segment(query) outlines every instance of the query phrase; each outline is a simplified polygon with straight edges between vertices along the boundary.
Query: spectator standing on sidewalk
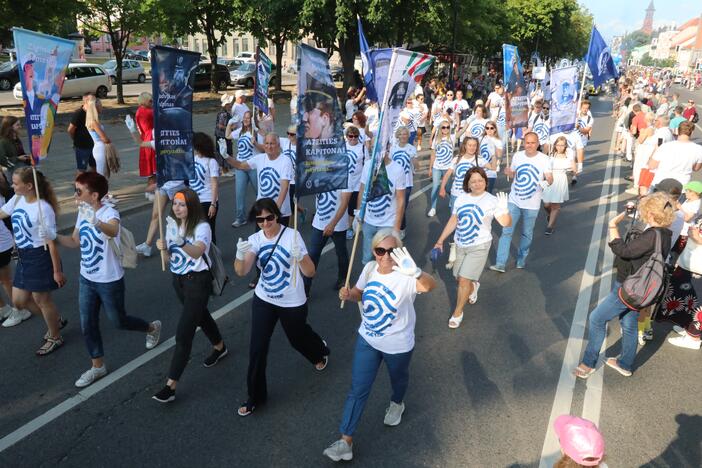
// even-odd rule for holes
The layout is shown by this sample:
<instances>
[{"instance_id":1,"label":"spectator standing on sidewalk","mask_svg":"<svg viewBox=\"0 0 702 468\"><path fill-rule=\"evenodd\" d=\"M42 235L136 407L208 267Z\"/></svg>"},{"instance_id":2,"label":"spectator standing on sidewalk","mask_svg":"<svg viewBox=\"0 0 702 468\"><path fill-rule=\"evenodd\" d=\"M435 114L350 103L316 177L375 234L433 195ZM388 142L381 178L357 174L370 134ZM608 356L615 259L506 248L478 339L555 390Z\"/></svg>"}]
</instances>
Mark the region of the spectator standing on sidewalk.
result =
<instances>
[{"instance_id":1,"label":"spectator standing on sidewalk","mask_svg":"<svg viewBox=\"0 0 702 468\"><path fill-rule=\"evenodd\" d=\"M86 126L86 106L89 98L94 97L94 93L87 93L83 95L83 102L81 107L76 110L73 114L68 128L68 132L73 142L75 154L77 171L79 173L91 170L95 171L96 163L92 153L94 144L93 140Z\"/></svg>"}]
</instances>

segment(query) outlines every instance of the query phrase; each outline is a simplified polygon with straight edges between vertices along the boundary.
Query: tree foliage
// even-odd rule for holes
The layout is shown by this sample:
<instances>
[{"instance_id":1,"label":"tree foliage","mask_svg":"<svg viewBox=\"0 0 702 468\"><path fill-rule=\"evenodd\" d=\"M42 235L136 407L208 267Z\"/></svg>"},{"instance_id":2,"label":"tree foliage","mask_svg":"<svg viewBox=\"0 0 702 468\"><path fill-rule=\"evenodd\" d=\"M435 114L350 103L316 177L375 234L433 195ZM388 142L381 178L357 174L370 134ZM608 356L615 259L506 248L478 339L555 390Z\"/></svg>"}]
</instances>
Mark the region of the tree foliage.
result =
<instances>
[{"instance_id":1,"label":"tree foliage","mask_svg":"<svg viewBox=\"0 0 702 468\"><path fill-rule=\"evenodd\" d=\"M640 30L631 32L625 36L622 40L621 50L625 53L631 51L636 48L651 43L651 36Z\"/></svg>"},{"instance_id":2,"label":"tree foliage","mask_svg":"<svg viewBox=\"0 0 702 468\"><path fill-rule=\"evenodd\" d=\"M12 27L18 27L64 37L63 36L76 31L75 17L80 8L78 0L34 0L28 1L0 0L0 43L4 47L9 47L12 40Z\"/></svg>"}]
</instances>

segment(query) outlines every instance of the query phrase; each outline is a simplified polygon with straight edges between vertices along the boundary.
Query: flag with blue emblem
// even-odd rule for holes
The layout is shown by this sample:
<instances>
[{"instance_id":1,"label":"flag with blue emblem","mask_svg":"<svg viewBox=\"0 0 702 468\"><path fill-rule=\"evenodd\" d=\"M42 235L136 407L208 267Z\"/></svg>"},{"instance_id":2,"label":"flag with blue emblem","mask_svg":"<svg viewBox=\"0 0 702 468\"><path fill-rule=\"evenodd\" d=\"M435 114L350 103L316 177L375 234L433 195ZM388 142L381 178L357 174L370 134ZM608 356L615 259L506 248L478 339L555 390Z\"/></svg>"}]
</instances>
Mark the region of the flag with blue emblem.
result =
<instances>
[{"instance_id":1,"label":"flag with blue emblem","mask_svg":"<svg viewBox=\"0 0 702 468\"><path fill-rule=\"evenodd\" d=\"M596 88L603 83L610 79L618 77L618 71L611 54L611 51L595 26L593 26L587 55L586 56L586 61L593 77L593 83Z\"/></svg>"},{"instance_id":2,"label":"flag with blue emblem","mask_svg":"<svg viewBox=\"0 0 702 468\"><path fill-rule=\"evenodd\" d=\"M357 15L358 32L361 58L362 62L364 79L366 86L366 96L372 101L378 101L378 97L374 82L372 65L371 52L365 37L360 16Z\"/></svg>"}]
</instances>

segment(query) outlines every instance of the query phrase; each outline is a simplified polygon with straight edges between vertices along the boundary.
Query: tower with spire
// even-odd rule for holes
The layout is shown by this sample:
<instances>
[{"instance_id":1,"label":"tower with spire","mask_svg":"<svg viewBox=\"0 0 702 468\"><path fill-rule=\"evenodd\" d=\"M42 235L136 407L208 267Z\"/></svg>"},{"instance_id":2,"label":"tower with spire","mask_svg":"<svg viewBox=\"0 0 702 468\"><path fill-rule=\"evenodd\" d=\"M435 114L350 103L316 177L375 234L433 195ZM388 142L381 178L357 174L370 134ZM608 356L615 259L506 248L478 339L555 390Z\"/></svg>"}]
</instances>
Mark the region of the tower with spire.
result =
<instances>
[{"instance_id":1,"label":"tower with spire","mask_svg":"<svg viewBox=\"0 0 702 468\"><path fill-rule=\"evenodd\" d=\"M653 32L653 17L655 10L653 0L651 0L649 5L646 10L646 14L641 31L649 35Z\"/></svg>"}]
</instances>

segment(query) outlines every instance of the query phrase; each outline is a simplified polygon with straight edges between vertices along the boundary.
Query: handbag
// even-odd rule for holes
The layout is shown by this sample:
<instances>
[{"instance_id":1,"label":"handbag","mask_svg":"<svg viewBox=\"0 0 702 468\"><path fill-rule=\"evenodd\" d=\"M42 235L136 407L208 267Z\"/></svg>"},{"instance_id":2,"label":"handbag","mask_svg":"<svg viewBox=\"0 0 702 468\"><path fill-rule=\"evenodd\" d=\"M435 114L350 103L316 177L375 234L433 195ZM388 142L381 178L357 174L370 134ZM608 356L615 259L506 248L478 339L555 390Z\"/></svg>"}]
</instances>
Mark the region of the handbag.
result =
<instances>
[{"instance_id":1,"label":"handbag","mask_svg":"<svg viewBox=\"0 0 702 468\"><path fill-rule=\"evenodd\" d=\"M702 246L693 241L692 239L688 238L688 240L683 251L678 258L677 265L684 269L689 271L694 274L702 275Z\"/></svg>"},{"instance_id":2,"label":"handbag","mask_svg":"<svg viewBox=\"0 0 702 468\"><path fill-rule=\"evenodd\" d=\"M640 310L656 303L660 300L666 289L668 277L667 273L667 269L662 251L660 233L658 230L654 230L656 237L654 251L646 262L641 265L637 271L627 277L623 282L618 291L618 295L621 302L631 309L636 310Z\"/></svg>"},{"instance_id":3,"label":"handbag","mask_svg":"<svg viewBox=\"0 0 702 468\"><path fill-rule=\"evenodd\" d=\"M229 280L229 278L226 272L220 249L214 244L214 243L210 243L209 254L203 254L203 258L212 276L212 291L211 295L221 296L225 287Z\"/></svg>"}]
</instances>

